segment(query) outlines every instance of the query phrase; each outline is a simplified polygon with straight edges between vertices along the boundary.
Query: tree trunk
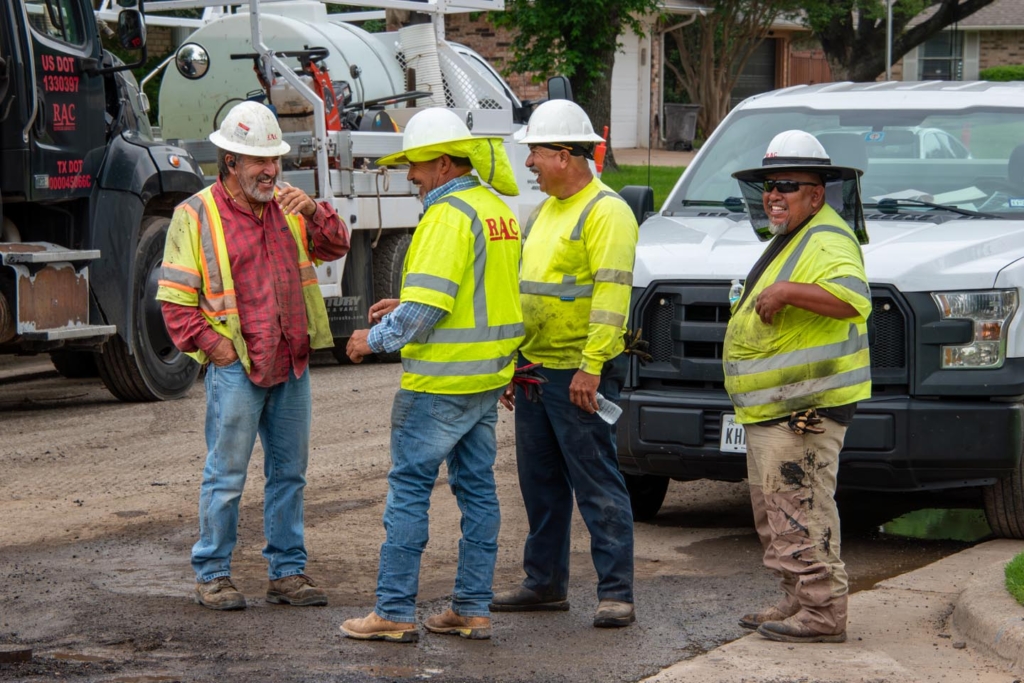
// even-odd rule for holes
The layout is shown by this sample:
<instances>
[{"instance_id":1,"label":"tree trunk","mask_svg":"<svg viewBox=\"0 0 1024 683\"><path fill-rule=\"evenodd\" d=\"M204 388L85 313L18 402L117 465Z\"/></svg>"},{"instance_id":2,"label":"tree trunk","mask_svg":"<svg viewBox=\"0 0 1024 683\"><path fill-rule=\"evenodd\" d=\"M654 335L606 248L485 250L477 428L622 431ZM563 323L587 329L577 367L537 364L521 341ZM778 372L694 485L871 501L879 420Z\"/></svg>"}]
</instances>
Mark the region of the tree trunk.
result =
<instances>
[{"instance_id":1,"label":"tree trunk","mask_svg":"<svg viewBox=\"0 0 1024 683\"><path fill-rule=\"evenodd\" d=\"M579 78L570 77L575 99L588 115L595 131L599 135L603 135L604 126L609 127L609 134L606 142L607 148L604 165L604 169L614 171L619 170L612 150L613 141L616 133L611 126L611 89L612 71L614 63L615 51L614 47L594 54L594 62L599 64L602 71L601 77L595 79L589 90L584 90Z\"/></svg>"}]
</instances>

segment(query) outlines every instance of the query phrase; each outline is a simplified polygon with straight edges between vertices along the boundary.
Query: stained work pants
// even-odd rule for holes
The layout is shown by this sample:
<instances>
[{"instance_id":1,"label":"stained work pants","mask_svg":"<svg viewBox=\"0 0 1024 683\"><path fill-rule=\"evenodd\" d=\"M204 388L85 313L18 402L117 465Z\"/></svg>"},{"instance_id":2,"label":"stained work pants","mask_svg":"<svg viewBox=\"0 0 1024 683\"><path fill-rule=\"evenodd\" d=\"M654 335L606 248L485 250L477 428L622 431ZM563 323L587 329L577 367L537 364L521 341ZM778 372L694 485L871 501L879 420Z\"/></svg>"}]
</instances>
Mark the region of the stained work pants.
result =
<instances>
[{"instance_id":1,"label":"stained work pants","mask_svg":"<svg viewBox=\"0 0 1024 683\"><path fill-rule=\"evenodd\" d=\"M785 595L780 607L799 603L798 619L816 631L823 633L837 633L845 630L848 577L840 555L840 522L834 496L836 488L839 456L846 430L845 426L825 417L821 426L826 430L823 434L794 434L785 423L773 425L747 425L747 467L755 524L764 549L764 565L779 576Z\"/></svg>"}]
</instances>

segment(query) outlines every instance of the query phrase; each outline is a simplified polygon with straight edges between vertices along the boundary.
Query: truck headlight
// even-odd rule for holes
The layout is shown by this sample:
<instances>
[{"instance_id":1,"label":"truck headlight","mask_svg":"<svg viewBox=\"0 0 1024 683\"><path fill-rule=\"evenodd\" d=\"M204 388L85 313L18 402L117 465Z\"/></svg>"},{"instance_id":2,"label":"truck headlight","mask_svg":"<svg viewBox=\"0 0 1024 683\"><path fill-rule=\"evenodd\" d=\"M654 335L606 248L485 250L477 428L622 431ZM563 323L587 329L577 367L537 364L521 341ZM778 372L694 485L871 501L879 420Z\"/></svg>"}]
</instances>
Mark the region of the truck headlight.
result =
<instances>
[{"instance_id":1,"label":"truck headlight","mask_svg":"<svg viewBox=\"0 0 1024 683\"><path fill-rule=\"evenodd\" d=\"M971 342L963 345L941 345L941 367L945 369L969 369L998 368L1003 365L1006 355L1007 325L1017 308L1018 298L1016 290L994 290L967 292L933 292L932 296L938 307L942 319L965 319L973 322L973 336Z\"/></svg>"}]
</instances>

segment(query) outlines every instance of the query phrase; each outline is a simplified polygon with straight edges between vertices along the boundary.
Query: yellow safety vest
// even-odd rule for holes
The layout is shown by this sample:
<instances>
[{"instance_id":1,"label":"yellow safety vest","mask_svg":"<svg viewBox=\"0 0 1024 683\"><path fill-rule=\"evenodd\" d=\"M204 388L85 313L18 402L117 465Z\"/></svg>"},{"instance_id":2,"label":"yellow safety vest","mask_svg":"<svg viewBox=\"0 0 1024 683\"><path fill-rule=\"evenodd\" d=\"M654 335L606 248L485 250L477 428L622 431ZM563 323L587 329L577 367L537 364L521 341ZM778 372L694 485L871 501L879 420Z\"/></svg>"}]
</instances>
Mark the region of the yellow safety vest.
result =
<instances>
[{"instance_id":1,"label":"yellow safety vest","mask_svg":"<svg viewBox=\"0 0 1024 683\"><path fill-rule=\"evenodd\" d=\"M540 362L551 369L580 369L599 376L605 362L622 352L630 299L638 228L633 212L621 198L595 177L586 187L567 199L548 197L532 214L525 227L520 287L526 330L522 353L530 362Z\"/></svg>"},{"instance_id":2,"label":"yellow safety vest","mask_svg":"<svg viewBox=\"0 0 1024 683\"><path fill-rule=\"evenodd\" d=\"M241 330L234 287L221 218L210 185L176 208L167 235L162 271L156 298L162 301L198 308L214 330L231 341L247 373L252 369ZM307 318L307 324L311 348L330 348L333 342L325 305L311 258L304 217L300 215L286 215L287 223L298 248L299 272ZM207 354L201 350L187 354L200 363L208 362Z\"/></svg>"},{"instance_id":3,"label":"yellow safety vest","mask_svg":"<svg viewBox=\"0 0 1024 683\"><path fill-rule=\"evenodd\" d=\"M789 416L792 411L848 405L871 396L871 371L866 320L871 310L871 299L859 244L853 232L832 208L826 205L800 231L767 267L756 284L734 305L724 344L725 387L736 409L736 421L742 424L755 423ZM788 305L777 313L770 325L763 324L754 308L757 295L771 284L781 281L815 284L854 307L858 315L849 319L835 319Z\"/></svg>"},{"instance_id":4,"label":"yellow safety vest","mask_svg":"<svg viewBox=\"0 0 1024 683\"><path fill-rule=\"evenodd\" d=\"M403 369L402 388L413 391L443 394L465 394L482 392L507 385L514 373L516 352L523 338L523 320L517 285L517 274L520 251L520 231L513 212L487 188L477 187L445 195L428 209L414 233L403 268L402 302L416 302L440 308L448 312L425 338L408 343L401 351Z\"/></svg>"}]
</instances>

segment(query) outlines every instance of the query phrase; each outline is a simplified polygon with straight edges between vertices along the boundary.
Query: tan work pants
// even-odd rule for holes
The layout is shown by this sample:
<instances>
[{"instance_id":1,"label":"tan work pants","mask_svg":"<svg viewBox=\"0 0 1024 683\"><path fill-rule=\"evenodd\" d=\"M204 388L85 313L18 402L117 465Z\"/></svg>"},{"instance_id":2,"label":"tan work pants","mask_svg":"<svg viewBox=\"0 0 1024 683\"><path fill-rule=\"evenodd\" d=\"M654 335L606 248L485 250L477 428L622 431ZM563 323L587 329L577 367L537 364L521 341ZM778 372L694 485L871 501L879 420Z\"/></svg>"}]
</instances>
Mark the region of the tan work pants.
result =
<instances>
[{"instance_id":1,"label":"tan work pants","mask_svg":"<svg viewBox=\"0 0 1024 683\"><path fill-rule=\"evenodd\" d=\"M834 496L836 488L839 456L846 430L845 426L826 418L822 422L825 433L796 435L784 423L770 426L747 425L747 466L755 524L764 549L764 564L779 576L786 597L781 605L799 603L799 619L820 633L837 633L845 630L848 581L846 570L840 558L840 522Z\"/></svg>"}]
</instances>

